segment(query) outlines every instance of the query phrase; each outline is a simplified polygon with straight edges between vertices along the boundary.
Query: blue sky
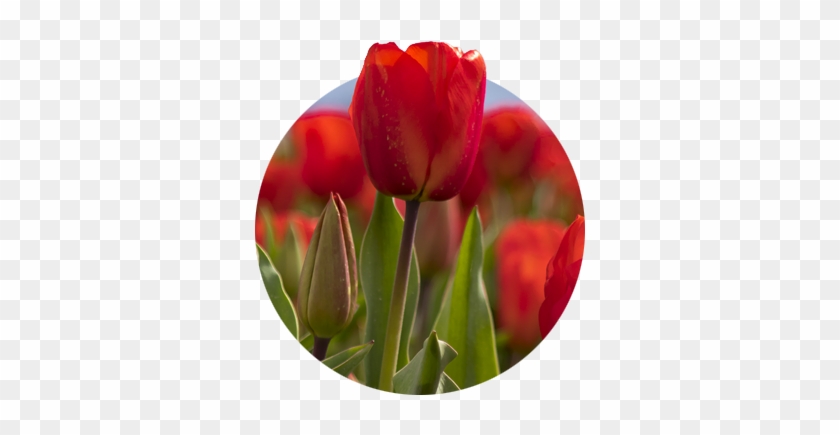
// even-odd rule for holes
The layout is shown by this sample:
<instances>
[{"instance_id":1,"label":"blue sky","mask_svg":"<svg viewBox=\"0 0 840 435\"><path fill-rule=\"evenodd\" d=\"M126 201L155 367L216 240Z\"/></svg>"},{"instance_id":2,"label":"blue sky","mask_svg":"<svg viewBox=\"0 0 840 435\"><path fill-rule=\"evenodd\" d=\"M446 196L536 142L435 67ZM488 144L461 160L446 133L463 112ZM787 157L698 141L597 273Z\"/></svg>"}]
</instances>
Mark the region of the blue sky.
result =
<instances>
[{"instance_id":1,"label":"blue sky","mask_svg":"<svg viewBox=\"0 0 840 435\"><path fill-rule=\"evenodd\" d=\"M308 110L323 108L341 108L346 109L350 103L355 85L357 79L352 79L326 94L312 105ZM499 85L488 80L487 82L485 100L485 110L492 108L497 105L506 104L524 104L520 99L510 92Z\"/></svg>"}]
</instances>

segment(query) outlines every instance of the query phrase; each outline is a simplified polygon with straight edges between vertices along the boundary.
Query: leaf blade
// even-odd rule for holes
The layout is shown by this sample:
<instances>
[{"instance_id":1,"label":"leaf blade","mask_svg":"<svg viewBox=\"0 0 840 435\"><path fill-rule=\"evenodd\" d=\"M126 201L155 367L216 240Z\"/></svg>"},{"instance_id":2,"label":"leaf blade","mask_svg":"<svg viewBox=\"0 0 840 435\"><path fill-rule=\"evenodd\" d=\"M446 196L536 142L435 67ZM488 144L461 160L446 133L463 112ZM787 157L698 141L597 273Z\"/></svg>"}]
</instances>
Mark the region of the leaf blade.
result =
<instances>
[{"instance_id":1,"label":"leaf blade","mask_svg":"<svg viewBox=\"0 0 840 435\"><path fill-rule=\"evenodd\" d=\"M396 266L403 226L403 220L394 206L393 199L377 192L374 208L362 244L359 261L360 282L367 306L367 315L364 338L365 342L374 342L369 355L363 362L366 385L372 388L378 388L379 375L381 371L386 331L392 296ZM419 269L414 252L411 263L397 364L397 371L408 364L408 349L410 334L414 321L419 292Z\"/></svg>"},{"instance_id":2,"label":"leaf blade","mask_svg":"<svg viewBox=\"0 0 840 435\"><path fill-rule=\"evenodd\" d=\"M370 351L374 343L372 341L364 344L350 348L344 351L338 353L324 360L323 364L335 371L343 376L348 377L358 364L362 362L365 357Z\"/></svg>"},{"instance_id":3,"label":"leaf blade","mask_svg":"<svg viewBox=\"0 0 840 435\"><path fill-rule=\"evenodd\" d=\"M452 285L444 298L444 303L437 321L436 326L440 338L458 350L460 357L447 367L445 371L460 388L467 388L479 384L499 375L498 357L496 351L495 329L482 276L483 252L481 223L474 208L465 227Z\"/></svg>"},{"instance_id":4,"label":"leaf blade","mask_svg":"<svg viewBox=\"0 0 840 435\"><path fill-rule=\"evenodd\" d=\"M293 336L297 341L299 334L299 323L295 309L290 299L284 290L282 280L265 251L257 244L259 266L263 282L270 299L281 320Z\"/></svg>"},{"instance_id":5,"label":"leaf blade","mask_svg":"<svg viewBox=\"0 0 840 435\"><path fill-rule=\"evenodd\" d=\"M436 332L432 331L424 343L423 349L402 369L396 373L393 380L395 393L420 395L433 394L459 390L456 384L444 374L444 368L456 358L459 354L447 343L439 340Z\"/></svg>"}]
</instances>

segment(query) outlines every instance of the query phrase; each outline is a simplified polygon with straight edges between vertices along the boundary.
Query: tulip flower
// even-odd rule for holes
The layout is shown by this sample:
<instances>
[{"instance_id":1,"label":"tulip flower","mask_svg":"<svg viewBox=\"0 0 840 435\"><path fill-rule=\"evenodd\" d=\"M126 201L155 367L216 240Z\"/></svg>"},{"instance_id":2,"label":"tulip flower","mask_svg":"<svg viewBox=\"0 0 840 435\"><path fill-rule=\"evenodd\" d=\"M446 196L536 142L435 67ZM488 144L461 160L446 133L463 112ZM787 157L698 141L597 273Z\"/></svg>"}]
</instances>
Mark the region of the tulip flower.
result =
<instances>
[{"instance_id":1,"label":"tulip flower","mask_svg":"<svg viewBox=\"0 0 840 435\"><path fill-rule=\"evenodd\" d=\"M545 299L539 310L539 323L541 335L545 338L561 316L567 306L577 281L581 267L583 255L585 232L585 224L584 217L580 216L569 226L558 249L546 268L546 279L544 287L544 295Z\"/></svg>"},{"instance_id":2,"label":"tulip flower","mask_svg":"<svg viewBox=\"0 0 840 435\"><path fill-rule=\"evenodd\" d=\"M532 110L524 106L498 108L485 113L482 130L479 155L484 166L492 179L498 183L505 183L513 181L522 177L529 178L536 153L538 139L540 134L537 123L539 119Z\"/></svg>"},{"instance_id":3,"label":"tulip flower","mask_svg":"<svg viewBox=\"0 0 840 435\"><path fill-rule=\"evenodd\" d=\"M569 222L583 213L580 191L574 170L562 146L547 124L535 113L524 105L495 107L484 114L479 152L475 165L459 196L462 206L466 211L478 205L484 219L490 221L501 220L500 225L513 216L536 215L550 217ZM504 213L496 217L496 211Z\"/></svg>"},{"instance_id":4,"label":"tulip flower","mask_svg":"<svg viewBox=\"0 0 840 435\"><path fill-rule=\"evenodd\" d=\"M300 275L297 305L300 322L309 329L315 338L315 348L313 353L319 360L323 360L330 339L346 328L351 321L357 308L356 301L358 289L355 250L345 206L338 194L332 194L329 201L320 217L308 249Z\"/></svg>"},{"instance_id":5,"label":"tulip flower","mask_svg":"<svg viewBox=\"0 0 840 435\"><path fill-rule=\"evenodd\" d=\"M349 111L366 170L374 186L383 194L407 200L426 201L443 201L456 196L465 183L473 166L478 148L486 85L486 70L483 58L476 50L463 53L458 49L441 42L414 43L404 52L393 43L372 45L368 52L354 91Z\"/></svg>"},{"instance_id":6,"label":"tulip flower","mask_svg":"<svg viewBox=\"0 0 840 435\"><path fill-rule=\"evenodd\" d=\"M301 187L301 173L300 166L297 162L295 157L287 157L282 155L281 149L285 148L282 142L275 156L270 160L265 172L258 196L258 204L263 205L269 205L274 212L278 213L290 210L293 208L297 195Z\"/></svg>"},{"instance_id":7,"label":"tulip flower","mask_svg":"<svg viewBox=\"0 0 840 435\"><path fill-rule=\"evenodd\" d=\"M346 201L360 194L367 179L359 148L350 118L346 112L335 110L321 110L306 113L297 120L289 131L289 138L299 150L301 157L301 179L313 194L320 197L328 197L331 192L337 193Z\"/></svg>"},{"instance_id":8,"label":"tulip flower","mask_svg":"<svg viewBox=\"0 0 840 435\"><path fill-rule=\"evenodd\" d=\"M408 280L408 273L420 201L445 201L457 195L465 183L473 166L478 148L486 85L486 70L483 58L477 51L463 52L444 43L425 42L412 45L404 52L393 43L372 45L369 50L355 88L349 111L365 167L373 185L383 194L406 200L404 227L397 262L388 325L384 346L383 369L380 375L380 389L391 390L395 370Z\"/></svg>"},{"instance_id":9,"label":"tulip flower","mask_svg":"<svg viewBox=\"0 0 840 435\"><path fill-rule=\"evenodd\" d=\"M538 317L540 306L544 299L543 292L546 266L560 243L566 228L558 222L543 220L515 220L508 224L499 235L496 248L498 297L497 316L499 327L510 334L509 347L521 351L528 351L538 344L541 338Z\"/></svg>"}]
</instances>

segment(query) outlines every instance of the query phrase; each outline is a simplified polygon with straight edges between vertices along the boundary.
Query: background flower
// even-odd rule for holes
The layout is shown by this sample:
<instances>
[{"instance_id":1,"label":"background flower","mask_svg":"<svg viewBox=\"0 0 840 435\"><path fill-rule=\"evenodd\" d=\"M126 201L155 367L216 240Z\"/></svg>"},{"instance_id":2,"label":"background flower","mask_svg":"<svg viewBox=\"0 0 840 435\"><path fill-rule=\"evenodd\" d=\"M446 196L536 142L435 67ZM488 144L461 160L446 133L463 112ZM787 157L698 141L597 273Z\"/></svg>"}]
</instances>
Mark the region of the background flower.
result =
<instances>
[{"instance_id":1,"label":"background flower","mask_svg":"<svg viewBox=\"0 0 840 435\"><path fill-rule=\"evenodd\" d=\"M509 345L516 350L529 351L538 344L541 338L538 320L539 309L544 299L544 290L546 265L556 251L566 229L562 224L549 220L515 220L506 226L500 234L496 247L496 267L498 291L497 313L498 327L510 333Z\"/></svg>"}]
</instances>

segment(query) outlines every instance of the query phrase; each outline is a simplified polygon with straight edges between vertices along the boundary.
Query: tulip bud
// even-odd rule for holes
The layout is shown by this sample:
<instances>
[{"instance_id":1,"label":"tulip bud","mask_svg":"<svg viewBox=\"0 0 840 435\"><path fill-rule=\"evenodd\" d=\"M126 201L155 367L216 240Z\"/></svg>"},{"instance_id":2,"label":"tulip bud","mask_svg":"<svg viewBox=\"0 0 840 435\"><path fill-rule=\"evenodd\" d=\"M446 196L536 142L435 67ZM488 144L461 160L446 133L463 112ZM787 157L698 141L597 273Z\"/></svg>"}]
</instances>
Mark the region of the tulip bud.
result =
<instances>
[{"instance_id":1,"label":"tulip bud","mask_svg":"<svg viewBox=\"0 0 840 435\"><path fill-rule=\"evenodd\" d=\"M355 252L346 207L338 194L332 194L329 201L320 217L309 246L300 275L297 304L300 321L318 338L328 339L338 334L349 324L356 310L357 277Z\"/></svg>"},{"instance_id":2,"label":"tulip bud","mask_svg":"<svg viewBox=\"0 0 840 435\"><path fill-rule=\"evenodd\" d=\"M418 232L420 236L416 239L415 248L421 275L429 277L450 267L455 258L461 238L462 226L460 208L457 198L443 202L432 202L420 208L418 215Z\"/></svg>"}]
</instances>

